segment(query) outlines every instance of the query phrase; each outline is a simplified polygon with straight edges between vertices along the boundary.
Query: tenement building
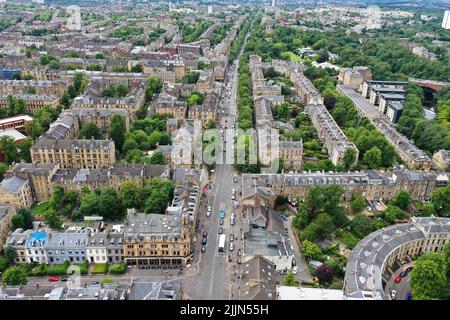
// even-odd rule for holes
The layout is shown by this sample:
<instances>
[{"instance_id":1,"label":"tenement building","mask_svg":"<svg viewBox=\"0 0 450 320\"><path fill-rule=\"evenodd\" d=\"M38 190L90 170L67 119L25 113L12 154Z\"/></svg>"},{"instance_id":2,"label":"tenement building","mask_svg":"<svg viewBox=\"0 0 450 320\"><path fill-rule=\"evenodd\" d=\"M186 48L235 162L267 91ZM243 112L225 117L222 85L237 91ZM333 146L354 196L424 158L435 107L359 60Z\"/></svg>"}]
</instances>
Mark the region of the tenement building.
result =
<instances>
[{"instance_id":1,"label":"tenement building","mask_svg":"<svg viewBox=\"0 0 450 320\"><path fill-rule=\"evenodd\" d=\"M167 269L176 268L187 265L187 258L191 252L191 237L188 216L152 214L139 213L134 210L129 210L125 224L124 239L124 261L129 265L147 269L152 269L163 268Z\"/></svg>"},{"instance_id":2,"label":"tenement building","mask_svg":"<svg viewBox=\"0 0 450 320\"><path fill-rule=\"evenodd\" d=\"M115 146L114 141L110 140L56 140L43 137L37 140L35 144L30 149L31 159L33 163L58 163L63 168L109 168L116 162L115 153Z\"/></svg>"},{"instance_id":3,"label":"tenement building","mask_svg":"<svg viewBox=\"0 0 450 320\"><path fill-rule=\"evenodd\" d=\"M276 198L280 195L288 197L293 202L300 201L306 198L310 188L314 186L340 185L344 190L344 199L350 200L355 192L362 195L366 200L390 200L395 198L398 193L402 190L409 192L412 198L416 200L425 200L430 199L433 191L440 186L445 186L448 182L449 178L445 173L439 174L429 172L402 170L391 172L379 172L372 170L358 172L336 173L317 172L290 174L244 174L242 178L242 202L243 206L263 205L267 207L274 208Z\"/></svg>"},{"instance_id":4,"label":"tenement building","mask_svg":"<svg viewBox=\"0 0 450 320\"><path fill-rule=\"evenodd\" d=\"M432 216L433 217L413 217L410 223L399 224L380 229L370 234L359 242L351 252L349 258L345 271L344 285L343 290L346 297L350 299L391 300L391 298L384 290L384 286L391 277L396 268L395 263L400 260L407 260L411 261L413 257L422 254L442 251L444 246L450 242L450 218L440 218Z\"/></svg>"}]
</instances>

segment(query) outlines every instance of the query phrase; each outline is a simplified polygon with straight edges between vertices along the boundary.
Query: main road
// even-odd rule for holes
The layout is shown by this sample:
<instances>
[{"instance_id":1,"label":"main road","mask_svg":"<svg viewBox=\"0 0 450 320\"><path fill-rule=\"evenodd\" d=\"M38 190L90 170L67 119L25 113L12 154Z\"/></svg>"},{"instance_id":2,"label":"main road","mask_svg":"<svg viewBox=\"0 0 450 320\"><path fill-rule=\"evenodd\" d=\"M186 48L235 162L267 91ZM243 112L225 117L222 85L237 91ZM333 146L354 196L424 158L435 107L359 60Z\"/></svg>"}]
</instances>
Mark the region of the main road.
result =
<instances>
[{"instance_id":1,"label":"main road","mask_svg":"<svg viewBox=\"0 0 450 320\"><path fill-rule=\"evenodd\" d=\"M191 299L201 299L224 300L230 298L231 287L234 276L233 270L236 259L236 252L240 246L240 236L241 217L233 206L232 195L233 188L237 188L238 184L233 182L233 177L237 176L232 163L224 161L229 158L233 159L234 149L230 148L234 139L227 139L226 144L230 147L223 152L224 160L222 164L216 164L215 172L211 178L213 187L209 192L209 204L212 210L210 217L205 220L202 231L208 231L206 252L201 254L199 271L193 276L185 278L184 289ZM217 128L225 130L234 127L236 123L237 111L238 64L250 32L248 32L242 47L233 64L228 68L226 79L224 83L219 108L220 115ZM225 254L218 253L218 227L223 227L226 237ZM232 232L235 236L235 252L228 251L229 243L229 236ZM223 225L219 225L219 212L223 209L226 213ZM232 212L236 213L236 225L230 225L230 217ZM240 191L236 190L238 197Z\"/></svg>"}]
</instances>

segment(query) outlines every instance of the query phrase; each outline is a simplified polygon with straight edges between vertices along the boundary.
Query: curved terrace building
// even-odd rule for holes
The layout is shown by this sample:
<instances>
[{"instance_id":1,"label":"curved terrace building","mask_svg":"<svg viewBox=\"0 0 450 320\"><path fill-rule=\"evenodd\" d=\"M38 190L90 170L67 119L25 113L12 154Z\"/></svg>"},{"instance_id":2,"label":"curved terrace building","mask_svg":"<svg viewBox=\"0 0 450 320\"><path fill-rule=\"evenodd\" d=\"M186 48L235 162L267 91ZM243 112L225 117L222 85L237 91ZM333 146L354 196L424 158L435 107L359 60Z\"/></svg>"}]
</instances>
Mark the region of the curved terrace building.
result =
<instances>
[{"instance_id":1,"label":"curved terrace building","mask_svg":"<svg viewBox=\"0 0 450 320\"><path fill-rule=\"evenodd\" d=\"M350 254L346 269L344 281L344 295L349 299L368 299L387 300L392 299L384 291L384 283L388 280L392 273L391 268L397 260L412 260L411 257L431 252L437 252L442 250L444 245L450 242L450 218L440 218L432 216L432 217L413 218L410 223L393 225L376 231L367 236L359 242Z\"/></svg>"}]
</instances>

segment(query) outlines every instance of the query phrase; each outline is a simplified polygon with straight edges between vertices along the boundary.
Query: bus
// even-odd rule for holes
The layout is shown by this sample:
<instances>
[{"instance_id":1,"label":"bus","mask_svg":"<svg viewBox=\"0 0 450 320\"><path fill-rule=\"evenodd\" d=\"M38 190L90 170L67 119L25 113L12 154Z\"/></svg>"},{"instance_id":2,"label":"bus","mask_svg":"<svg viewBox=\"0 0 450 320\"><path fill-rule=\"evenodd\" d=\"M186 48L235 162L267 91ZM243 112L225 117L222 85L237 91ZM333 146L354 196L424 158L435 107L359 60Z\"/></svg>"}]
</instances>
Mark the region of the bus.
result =
<instances>
[{"instance_id":1,"label":"bus","mask_svg":"<svg viewBox=\"0 0 450 320\"><path fill-rule=\"evenodd\" d=\"M221 234L219 237L219 241L218 252L222 254L224 253L225 246L225 242L226 236L225 234Z\"/></svg>"},{"instance_id":2,"label":"bus","mask_svg":"<svg viewBox=\"0 0 450 320\"><path fill-rule=\"evenodd\" d=\"M224 218L225 216L225 212L222 208L222 210L220 210L219 215L220 218Z\"/></svg>"}]
</instances>

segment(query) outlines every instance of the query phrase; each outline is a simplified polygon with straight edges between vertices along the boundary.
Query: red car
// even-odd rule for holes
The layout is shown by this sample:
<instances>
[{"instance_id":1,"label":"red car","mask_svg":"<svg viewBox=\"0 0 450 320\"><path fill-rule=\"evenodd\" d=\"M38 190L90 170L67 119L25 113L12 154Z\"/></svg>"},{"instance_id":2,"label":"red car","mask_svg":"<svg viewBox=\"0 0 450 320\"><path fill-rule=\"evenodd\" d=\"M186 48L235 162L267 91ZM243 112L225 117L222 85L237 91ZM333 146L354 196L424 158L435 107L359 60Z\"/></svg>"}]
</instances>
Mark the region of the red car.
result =
<instances>
[{"instance_id":1,"label":"red car","mask_svg":"<svg viewBox=\"0 0 450 320\"><path fill-rule=\"evenodd\" d=\"M204 231L203 233L203 237L206 238L208 234L207 231Z\"/></svg>"},{"instance_id":2,"label":"red car","mask_svg":"<svg viewBox=\"0 0 450 320\"><path fill-rule=\"evenodd\" d=\"M399 274L395 279L395 283L400 283L402 279L402 278Z\"/></svg>"},{"instance_id":3,"label":"red car","mask_svg":"<svg viewBox=\"0 0 450 320\"><path fill-rule=\"evenodd\" d=\"M61 279L57 276L51 276L47 279L51 282L57 282Z\"/></svg>"}]
</instances>

